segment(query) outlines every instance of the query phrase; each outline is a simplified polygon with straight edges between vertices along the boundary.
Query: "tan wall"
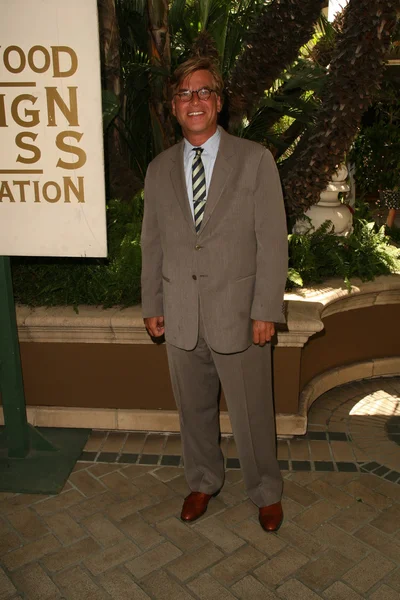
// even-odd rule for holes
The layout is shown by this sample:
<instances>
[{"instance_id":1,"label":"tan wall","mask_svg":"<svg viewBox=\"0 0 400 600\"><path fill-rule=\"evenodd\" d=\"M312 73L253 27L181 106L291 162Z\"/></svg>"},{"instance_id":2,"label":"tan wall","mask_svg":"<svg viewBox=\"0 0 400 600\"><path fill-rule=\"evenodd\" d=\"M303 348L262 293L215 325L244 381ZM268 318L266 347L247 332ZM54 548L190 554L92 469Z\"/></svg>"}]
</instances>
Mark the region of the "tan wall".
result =
<instances>
[{"instance_id":1,"label":"tan wall","mask_svg":"<svg viewBox=\"0 0 400 600\"><path fill-rule=\"evenodd\" d=\"M169 378L165 346L151 345L113 344L38 343L21 343L21 351L26 399L27 405L138 409L153 409L174 410L175 406ZM295 412L297 407L300 349L286 348L276 348L274 354L274 379L277 412ZM226 410L225 402L222 397L221 410Z\"/></svg>"},{"instance_id":2,"label":"tan wall","mask_svg":"<svg viewBox=\"0 0 400 600\"><path fill-rule=\"evenodd\" d=\"M317 375L335 367L368 360L374 358L400 356L400 304L389 304L346 311L334 314L324 319L324 330L312 337L303 349L301 363L300 390Z\"/></svg>"},{"instance_id":3,"label":"tan wall","mask_svg":"<svg viewBox=\"0 0 400 600\"><path fill-rule=\"evenodd\" d=\"M27 405L69 406L108 408L145 409L175 409L168 373L168 368L165 347L156 345L59 343L21 343L21 351L26 399Z\"/></svg>"},{"instance_id":4,"label":"tan wall","mask_svg":"<svg viewBox=\"0 0 400 600\"><path fill-rule=\"evenodd\" d=\"M278 347L274 349L273 356L274 390L275 406L276 412L283 413L296 413L298 409L299 388L300 376L301 348Z\"/></svg>"}]
</instances>

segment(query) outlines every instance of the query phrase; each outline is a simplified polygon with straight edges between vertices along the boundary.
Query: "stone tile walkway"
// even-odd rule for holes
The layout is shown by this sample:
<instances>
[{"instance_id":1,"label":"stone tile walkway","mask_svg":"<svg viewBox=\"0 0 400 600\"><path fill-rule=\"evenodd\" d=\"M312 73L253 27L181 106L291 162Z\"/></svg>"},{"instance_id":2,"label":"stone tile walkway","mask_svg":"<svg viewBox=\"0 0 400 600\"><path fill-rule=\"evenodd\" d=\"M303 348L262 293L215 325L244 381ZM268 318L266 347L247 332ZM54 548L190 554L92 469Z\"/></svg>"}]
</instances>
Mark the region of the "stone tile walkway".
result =
<instances>
[{"instance_id":1,"label":"stone tile walkway","mask_svg":"<svg viewBox=\"0 0 400 600\"><path fill-rule=\"evenodd\" d=\"M178 520L182 499L188 492L181 465L180 438L176 435L94 431L62 493L57 497L0 493L0 600L23 598L30 600L101 600L105 599L142 600L227 600L232 599L255 600L357 600L364 597L373 600L399 600L400 593L400 377L358 382L334 389L320 397L310 410L308 435L304 438L278 441L278 451L285 481L284 498L285 522L277 534L265 534L257 523L257 508L246 498L233 438L223 438L222 445L227 462L226 482L219 496L212 500L205 516L190 526Z\"/></svg>"}]
</instances>

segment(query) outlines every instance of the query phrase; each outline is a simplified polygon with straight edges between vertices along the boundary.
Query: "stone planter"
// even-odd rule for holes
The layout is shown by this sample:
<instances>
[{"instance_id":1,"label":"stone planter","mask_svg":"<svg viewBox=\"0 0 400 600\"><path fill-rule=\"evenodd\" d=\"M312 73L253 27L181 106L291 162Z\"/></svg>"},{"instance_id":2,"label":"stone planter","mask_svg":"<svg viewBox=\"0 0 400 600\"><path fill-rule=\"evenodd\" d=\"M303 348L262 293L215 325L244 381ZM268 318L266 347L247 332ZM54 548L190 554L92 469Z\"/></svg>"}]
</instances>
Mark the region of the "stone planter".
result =
<instances>
[{"instance_id":1,"label":"stone planter","mask_svg":"<svg viewBox=\"0 0 400 600\"><path fill-rule=\"evenodd\" d=\"M331 221L336 235L348 236L353 230L352 221L352 214L350 210L346 205L342 204L338 197L339 193L347 193L350 188L346 181L348 175L348 171L345 165L341 165L337 172L332 178L327 187L320 195L320 201L305 212L305 216L309 218L311 223L305 219L299 219L295 224L293 229L294 233L300 234L304 234L308 232L312 229L317 229L327 220Z\"/></svg>"}]
</instances>

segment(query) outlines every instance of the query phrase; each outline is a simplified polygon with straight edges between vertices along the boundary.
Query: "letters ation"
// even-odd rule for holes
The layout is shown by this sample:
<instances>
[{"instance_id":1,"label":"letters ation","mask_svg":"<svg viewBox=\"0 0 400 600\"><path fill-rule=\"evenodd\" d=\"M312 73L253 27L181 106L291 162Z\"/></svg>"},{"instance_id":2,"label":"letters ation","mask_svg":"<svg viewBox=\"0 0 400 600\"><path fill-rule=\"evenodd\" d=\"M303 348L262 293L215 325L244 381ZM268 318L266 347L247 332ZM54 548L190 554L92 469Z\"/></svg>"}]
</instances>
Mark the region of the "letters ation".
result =
<instances>
[{"instance_id":1,"label":"letters ation","mask_svg":"<svg viewBox=\"0 0 400 600\"><path fill-rule=\"evenodd\" d=\"M42 183L36 180L32 181L26 180L0 181L0 203L7 201L11 203L21 202L22 203L31 202L39 204L45 201L51 204L55 204L61 201L64 203L70 203L75 200L79 203L85 203L84 178L81 176L77 178L77 186L71 177L63 177L61 184L55 181L49 181Z\"/></svg>"}]
</instances>

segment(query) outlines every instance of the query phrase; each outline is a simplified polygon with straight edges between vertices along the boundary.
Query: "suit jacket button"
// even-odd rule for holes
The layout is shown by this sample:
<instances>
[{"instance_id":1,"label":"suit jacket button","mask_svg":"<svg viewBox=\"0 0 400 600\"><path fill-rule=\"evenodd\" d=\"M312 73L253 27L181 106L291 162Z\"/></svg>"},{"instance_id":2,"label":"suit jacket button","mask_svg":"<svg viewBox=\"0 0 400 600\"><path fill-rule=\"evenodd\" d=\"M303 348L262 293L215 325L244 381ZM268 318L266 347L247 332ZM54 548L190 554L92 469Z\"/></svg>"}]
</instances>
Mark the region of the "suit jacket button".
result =
<instances>
[{"instance_id":1,"label":"suit jacket button","mask_svg":"<svg viewBox=\"0 0 400 600\"><path fill-rule=\"evenodd\" d=\"M192 275L192 279L195 280L197 280L197 276L196 275Z\"/></svg>"},{"instance_id":2,"label":"suit jacket button","mask_svg":"<svg viewBox=\"0 0 400 600\"><path fill-rule=\"evenodd\" d=\"M196 245L195 248L197 250L199 250L203 247L200 245Z\"/></svg>"}]
</instances>

